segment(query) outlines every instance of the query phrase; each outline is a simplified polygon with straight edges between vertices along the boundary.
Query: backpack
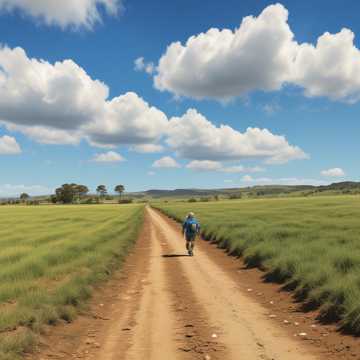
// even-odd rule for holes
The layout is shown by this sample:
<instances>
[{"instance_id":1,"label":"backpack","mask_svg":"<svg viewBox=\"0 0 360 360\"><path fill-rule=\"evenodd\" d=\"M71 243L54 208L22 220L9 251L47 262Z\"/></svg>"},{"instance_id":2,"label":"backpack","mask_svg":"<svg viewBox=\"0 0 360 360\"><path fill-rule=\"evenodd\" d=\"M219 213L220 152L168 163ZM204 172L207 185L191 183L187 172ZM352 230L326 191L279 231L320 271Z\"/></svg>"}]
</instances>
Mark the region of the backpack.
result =
<instances>
[{"instance_id":1,"label":"backpack","mask_svg":"<svg viewBox=\"0 0 360 360\"><path fill-rule=\"evenodd\" d=\"M190 231L192 234L196 234L197 232L197 224L195 222L191 222L193 223L190 223Z\"/></svg>"}]
</instances>

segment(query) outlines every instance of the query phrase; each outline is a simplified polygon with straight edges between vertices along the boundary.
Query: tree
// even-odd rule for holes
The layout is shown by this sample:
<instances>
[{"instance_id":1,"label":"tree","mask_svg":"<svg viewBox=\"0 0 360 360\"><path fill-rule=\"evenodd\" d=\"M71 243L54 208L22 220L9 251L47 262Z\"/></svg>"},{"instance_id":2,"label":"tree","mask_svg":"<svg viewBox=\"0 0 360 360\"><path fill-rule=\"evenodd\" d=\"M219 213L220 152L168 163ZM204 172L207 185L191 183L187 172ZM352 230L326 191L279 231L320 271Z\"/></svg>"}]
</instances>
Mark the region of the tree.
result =
<instances>
[{"instance_id":1,"label":"tree","mask_svg":"<svg viewBox=\"0 0 360 360\"><path fill-rule=\"evenodd\" d=\"M78 201L86 195L89 191L90 190L86 187L88 186L82 185L72 184L72 185L74 189L75 197Z\"/></svg>"},{"instance_id":2,"label":"tree","mask_svg":"<svg viewBox=\"0 0 360 360\"><path fill-rule=\"evenodd\" d=\"M102 199L107 193L107 190L105 185L99 185L96 190L96 191Z\"/></svg>"},{"instance_id":3,"label":"tree","mask_svg":"<svg viewBox=\"0 0 360 360\"><path fill-rule=\"evenodd\" d=\"M23 193L20 195L20 199L23 203L24 202L30 198L30 197L27 193Z\"/></svg>"},{"instance_id":4,"label":"tree","mask_svg":"<svg viewBox=\"0 0 360 360\"><path fill-rule=\"evenodd\" d=\"M125 190L125 189L124 185L116 185L114 189L114 191L118 193L120 197L121 197L123 193Z\"/></svg>"},{"instance_id":5,"label":"tree","mask_svg":"<svg viewBox=\"0 0 360 360\"><path fill-rule=\"evenodd\" d=\"M74 202L74 200L79 201L81 197L85 196L88 192L89 190L85 185L81 185L73 183L71 184L64 184L60 187L56 189L55 193L56 199L52 199L53 203L58 201L67 204L69 204Z\"/></svg>"},{"instance_id":6,"label":"tree","mask_svg":"<svg viewBox=\"0 0 360 360\"><path fill-rule=\"evenodd\" d=\"M55 193L58 201L63 203L65 204L69 204L73 202L75 194L75 191L74 184L63 184L63 185L55 190Z\"/></svg>"},{"instance_id":7,"label":"tree","mask_svg":"<svg viewBox=\"0 0 360 360\"><path fill-rule=\"evenodd\" d=\"M57 196L55 195L51 195L49 199L49 203L50 202L54 204L56 204L58 199L57 200Z\"/></svg>"}]
</instances>

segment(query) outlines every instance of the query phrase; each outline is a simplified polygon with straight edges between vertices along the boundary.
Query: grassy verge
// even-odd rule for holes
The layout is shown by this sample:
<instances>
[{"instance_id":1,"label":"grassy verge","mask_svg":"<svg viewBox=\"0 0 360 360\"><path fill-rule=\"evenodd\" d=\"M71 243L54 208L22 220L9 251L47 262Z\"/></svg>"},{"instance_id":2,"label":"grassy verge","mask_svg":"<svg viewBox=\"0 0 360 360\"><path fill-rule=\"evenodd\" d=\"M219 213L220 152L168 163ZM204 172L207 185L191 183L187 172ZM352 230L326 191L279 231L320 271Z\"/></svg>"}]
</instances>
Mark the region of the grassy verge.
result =
<instances>
[{"instance_id":1,"label":"grassy verge","mask_svg":"<svg viewBox=\"0 0 360 360\"><path fill-rule=\"evenodd\" d=\"M265 270L268 279L285 283L287 288L294 290L296 297L304 302L306 306L320 309L320 315L323 320L338 321L342 328L356 334L360 333L360 197L353 197L339 196L335 197L274 199L260 200L246 200L191 204L183 203L158 203L154 205L168 215L181 221L189 210L194 211L203 225L203 234L205 238L216 242L222 247L227 248L230 253L243 257L248 266L257 266Z\"/></svg>"},{"instance_id":2,"label":"grassy verge","mask_svg":"<svg viewBox=\"0 0 360 360\"><path fill-rule=\"evenodd\" d=\"M143 205L104 205L102 206L55 206L33 207L0 207L0 290L0 359L16 360L24 350L28 350L34 343L44 324L54 324L61 319L71 322L90 295L95 284L106 279L114 270L120 266L129 249L136 239L143 220Z\"/></svg>"}]
</instances>

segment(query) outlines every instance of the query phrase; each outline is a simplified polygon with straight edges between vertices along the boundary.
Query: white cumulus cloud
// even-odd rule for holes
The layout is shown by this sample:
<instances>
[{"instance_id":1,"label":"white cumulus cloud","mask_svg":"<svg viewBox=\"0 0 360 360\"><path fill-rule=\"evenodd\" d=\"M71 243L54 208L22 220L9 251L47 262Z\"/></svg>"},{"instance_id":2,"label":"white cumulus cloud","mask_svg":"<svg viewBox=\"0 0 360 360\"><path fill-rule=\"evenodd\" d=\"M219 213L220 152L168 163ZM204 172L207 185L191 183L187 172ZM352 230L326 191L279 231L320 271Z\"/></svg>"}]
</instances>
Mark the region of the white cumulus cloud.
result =
<instances>
[{"instance_id":1,"label":"white cumulus cloud","mask_svg":"<svg viewBox=\"0 0 360 360\"><path fill-rule=\"evenodd\" d=\"M327 177L344 177L346 175L343 169L339 168L332 168L330 169L329 169L321 171L321 175Z\"/></svg>"},{"instance_id":2,"label":"white cumulus cloud","mask_svg":"<svg viewBox=\"0 0 360 360\"><path fill-rule=\"evenodd\" d=\"M286 84L292 84L303 88L306 96L310 97L321 96L348 102L360 101L360 52L354 43L355 34L348 28L334 34L326 32L318 38L315 45L308 43L298 43L288 23L288 10L279 3L265 8L258 17L248 16L243 19L239 28L234 30L211 28L206 32L191 36L183 45L180 41L171 43L159 60L154 77L154 84L157 89L170 92L178 96L192 97L196 99L211 98L222 101L245 95L253 91L272 91L279 90ZM263 110L273 112L274 108L268 106Z\"/></svg>"},{"instance_id":3,"label":"white cumulus cloud","mask_svg":"<svg viewBox=\"0 0 360 360\"><path fill-rule=\"evenodd\" d=\"M174 117L169 122L167 143L181 157L193 160L210 160L214 161L231 160L238 160L250 158L264 159L268 163L285 163L291 160L300 159L305 159L308 157L300 147L290 145L284 136L274 135L268 129L248 128L243 134L227 125L223 125L217 127L194 109L190 109L181 117Z\"/></svg>"},{"instance_id":4,"label":"white cumulus cloud","mask_svg":"<svg viewBox=\"0 0 360 360\"><path fill-rule=\"evenodd\" d=\"M360 100L360 51L354 44L354 33L347 29L343 29L339 33L335 34L326 33L318 38L316 46L307 43L303 44L299 47L295 63L295 68L294 83L301 86L305 89L305 93L308 97L321 96L325 96L335 100L342 100L350 102L355 102Z\"/></svg>"},{"instance_id":5,"label":"white cumulus cloud","mask_svg":"<svg viewBox=\"0 0 360 360\"><path fill-rule=\"evenodd\" d=\"M30 59L22 48L16 48L0 47L0 119L20 125L38 125L63 129L75 129L87 122L101 112L109 92L108 87L100 81L91 79L84 70L71 60L66 60L52 64L42 60Z\"/></svg>"},{"instance_id":6,"label":"white cumulus cloud","mask_svg":"<svg viewBox=\"0 0 360 360\"><path fill-rule=\"evenodd\" d=\"M8 130L20 132L40 143L51 144L77 144L84 139L92 146L114 149L121 145L126 145L135 151L144 153L161 152L165 148L160 144L165 143L182 158L193 160L222 161L236 161L244 159L259 159L269 163L285 163L291 160L308 158L303 150L296 146L290 145L285 137L273 134L268 129L250 128L242 133L226 125L216 126L195 110L190 108L182 117L174 117L169 120L161 110L149 104L134 92L129 92L109 99L109 87L101 81L92 79L85 70L71 60L66 60L52 64L43 60L29 58L23 49L17 48L0 47L0 125L6 126ZM237 166L224 168L223 172L243 172L242 168Z\"/></svg>"},{"instance_id":7,"label":"white cumulus cloud","mask_svg":"<svg viewBox=\"0 0 360 360\"><path fill-rule=\"evenodd\" d=\"M160 159L155 161L152 166L155 168L179 168L181 167L179 163L176 160L169 156L165 156Z\"/></svg>"},{"instance_id":8,"label":"white cumulus cloud","mask_svg":"<svg viewBox=\"0 0 360 360\"><path fill-rule=\"evenodd\" d=\"M184 46L179 42L172 43L161 58L158 67L158 72L154 79L155 86L160 90L168 90L179 96L188 96L196 98L214 98L222 100L240 96L254 90L279 90L291 74L293 60L296 55L297 44L293 39L293 34L287 23L288 11L280 4L268 6L258 17L249 16L244 18L239 28L234 30L213 28L204 33L190 37Z\"/></svg>"},{"instance_id":9,"label":"white cumulus cloud","mask_svg":"<svg viewBox=\"0 0 360 360\"><path fill-rule=\"evenodd\" d=\"M118 162L125 161L125 159L118 153L114 151L110 151L105 153L96 154L93 159L94 162L103 162L107 163L112 162Z\"/></svg>"},{"instance_id":10,"label":"white cumulus cloud","mask_svg":"<svg viewBox=\"0 0 360 360\"><path fill-rule=\"evenodd\" d=\"M48 25L55 25L64 29L68 27L78 28L83 27L90 29L98 22L101 22L101 15L99 11L101 7L110 15L116 15L121 8L121 0L0 0L0 10L9 11L19 10L28 15Z\"/></svg>"},{"instance_id":11,"label":"white cumulus cloud","mask_svg":"<svg viewBox=\"0 0 360 360\"><path fill-rule=\"evenodd\" d=\"M92 142L96 144L105 144L116 145L125 144L129 145L133 144L137 145L153 143L158 141L163 134L168 122L166 115L158 109L150 105L146 102L134 92L129 92L104 103L103 113L92 121L88 126L84 127L84 130L88 136L90 136Z\"/></svg>"},{"instance_id":12,"label":"white cumulus cloud","mask_svg":"<svg viewBox=\"0 0 360 360\"><path fill-rule=\"evenodd\" d=\"M167 118L165 114L156 108L151 106L135 93L130 92L108 100L109 90L107 85L98 80L94 80L79 66L71 60L66 60L52 64L42 60L29 58L22 48L11 49L7 47L0 47L0 122L13 131L20 131L39 142L53 144L76 144L83 138L94 144L101 146L115 146L125 144L150 144L155 142L162 136L167 125Z\"/></svg>"},{"instance_id":13,"label":"white cumulus cloud","mask_svg":"<svg viewBox=\"0 0 360 360\"><path fill-rule=\"evenodd\" d=\"M21 148L19 144L17 142L15 138L10 136L5 135L1 137L0 138L0 155L10 155L17 154L21 153Z\"/></svg>"}]
</instances>

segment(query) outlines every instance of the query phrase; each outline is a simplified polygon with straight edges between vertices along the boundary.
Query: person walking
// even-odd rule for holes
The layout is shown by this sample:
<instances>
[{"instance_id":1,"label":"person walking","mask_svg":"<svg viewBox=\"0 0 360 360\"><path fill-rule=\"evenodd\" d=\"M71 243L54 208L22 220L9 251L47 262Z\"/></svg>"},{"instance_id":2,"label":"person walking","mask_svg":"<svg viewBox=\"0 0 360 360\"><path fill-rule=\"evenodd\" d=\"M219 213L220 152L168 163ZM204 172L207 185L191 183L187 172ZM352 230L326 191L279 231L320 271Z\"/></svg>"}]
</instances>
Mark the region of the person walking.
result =
<instances>
[{"instance_id":1,"label":"person walking","mask_svg":"<svg viewBox=\"0 0 360 360\"><path fill-rule=\"evenodd\" d=\"M184 236L186 241L186 248L188 252L189 256L193 256L194 244L196 237L196 235L200 233L200 225L198 221L197 221L193 212L190 212L187 216L184 222L182 227Z\"/></svg>"}]
</instances>

